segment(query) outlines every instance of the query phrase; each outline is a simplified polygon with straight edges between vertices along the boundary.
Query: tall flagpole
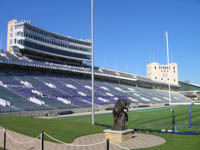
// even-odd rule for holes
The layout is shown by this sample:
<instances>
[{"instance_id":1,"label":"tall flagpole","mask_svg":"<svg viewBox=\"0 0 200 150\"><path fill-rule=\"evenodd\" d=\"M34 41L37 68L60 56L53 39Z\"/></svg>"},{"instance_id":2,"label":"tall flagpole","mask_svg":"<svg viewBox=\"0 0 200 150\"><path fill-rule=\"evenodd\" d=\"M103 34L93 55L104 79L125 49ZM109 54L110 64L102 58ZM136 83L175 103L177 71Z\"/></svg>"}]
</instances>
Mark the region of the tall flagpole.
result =
<instances>
[{"instance_id":1,"label":"tall flagpole","mask_svg":"<svg viewBox=\"0 0 200 150\"><path fill-rule=\"evenodd\" d=\"M94 7L93 0L91 0L91 45L92 43L91 47L92 45L91 51L92 49L92 66L91 64L92 70L92 76L91 74L92 78L92 125L96 124L95 123L94 115L95 111L94 106L94 42L92 41L94 41L93 37L94 39L93 25L94 21L93 14L94 9L93 5Z\"/></svg>"},{"instance_id":2,"label":"tall flagpole","mask_svg":"<svg viewBox=\"0 0 200 150\"><path fill-rule=\"evenodd\" d=\"M167 51L167 55L168 69L168 77L169 81L168 79L169 86L168 84L169 88L169 105L171 105L171 98L170 87L171 89L170 84L170 70L169 57L169 53L168 40L168 32L165 32L166 40Z\"/></svg>"}]
</instances>

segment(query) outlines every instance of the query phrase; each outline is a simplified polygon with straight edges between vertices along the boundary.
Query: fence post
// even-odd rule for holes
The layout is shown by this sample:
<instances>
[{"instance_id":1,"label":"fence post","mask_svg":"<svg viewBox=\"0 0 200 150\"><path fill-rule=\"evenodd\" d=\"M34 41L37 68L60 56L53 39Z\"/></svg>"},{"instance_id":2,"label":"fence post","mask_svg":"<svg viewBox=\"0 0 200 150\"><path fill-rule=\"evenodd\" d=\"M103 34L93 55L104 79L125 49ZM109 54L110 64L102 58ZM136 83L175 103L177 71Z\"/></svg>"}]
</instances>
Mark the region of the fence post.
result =
<instances>
[{"instance_id":1,"label":"fence post","mask_svg":"<svg viewBox=\"0 0 200 150\"><path fill-rule=\"evenodd\" d=\"M6 150L6 129L4 129L4 150Z\"/></svg>"},{"instance_id":2,"label":"fence post","mask_svg":"<svg viewBox=\"0 0 200 150\"><path fill-rule=\"evenodd\" d=\"M41 140L41 150L44 150L44 131L42 131L42 133L41 137L42 135Z\"/></svg>"},{"instance_id":3,"label":"fence post","mask_svg":"<svg viewBox=\"0 0 200 150\"><path fill-rule=\"evenodd\" d=\"M107 149L105 150L109 150L109 139L106 140L107 145Z\"/></svg>"}]
</instances>

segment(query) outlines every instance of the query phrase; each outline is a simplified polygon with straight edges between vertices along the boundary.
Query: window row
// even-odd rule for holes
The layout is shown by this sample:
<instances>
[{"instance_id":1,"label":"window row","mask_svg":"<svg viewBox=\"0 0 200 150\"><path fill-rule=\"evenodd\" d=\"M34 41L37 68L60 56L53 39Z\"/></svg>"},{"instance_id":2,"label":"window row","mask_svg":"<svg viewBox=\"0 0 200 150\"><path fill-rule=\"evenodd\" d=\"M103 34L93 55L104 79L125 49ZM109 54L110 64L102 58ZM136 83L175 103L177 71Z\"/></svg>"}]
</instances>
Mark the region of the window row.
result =
<instances>
[{"instance_id":1,"label":"window row","mask_svg":"<svg viewBox=\"0 0 200 150\"><path fill-rule=\"evenodd\" d=\"M90 50L88 49L83 48L74 46L72 45L67 44L60 42L54 41L56 40L44 38L40 36L31 34L28 32L22 32L20 31L15 34L18 36L22 36L30 38L34 40L35 40L49 44L50 44L64 48L67 48L80 51L86 52L90 52Z\"/></svg>"},{"instance_id":2,"label":"window row","mask_svg":"<svg viewBox=\"0 0 200 150\"><path fill-rule=\"evenodd\" d=\"M92 58L89 55L79 54L65 51L56 49L49 47L41 45L27 41L19 40L17 42L22 45L38 50L45 52L52 53L50 54L55 54L65 56L78 58L90 60Z\"/></svg>"},{"instance_id":3,"label":"window row","mask_svg":"<svg viewBox=\"0 0 200 150\"><path fill-rule=\"evenodd\" d=\"M59 40L63 40L69 42L78 43L76 44L81 44L89 46L91 46L91 43L86 42L72 39L68 38L70 39L63 38L65 37L62 38L61 36L57 36L53 34L48 33L44 31L36 29L36 28L28 26L26 26L27 29L36 33L40 33L39 34L51 37L55 38Z\"/></svg>"},{"instance_id":4,"label":"window row","mask_svg":"<svg viewBox=\"0 0 200 150\"><path fill-rule=\"evenodd\" d=\"M155 80L157 80L157 77L155 77ZM163 81L163 78L161 78L161 81ZM176 82L176 79L174 79L174 82ZM169 78L166 79L169 81Z\"/></svg>"}]
</instances>

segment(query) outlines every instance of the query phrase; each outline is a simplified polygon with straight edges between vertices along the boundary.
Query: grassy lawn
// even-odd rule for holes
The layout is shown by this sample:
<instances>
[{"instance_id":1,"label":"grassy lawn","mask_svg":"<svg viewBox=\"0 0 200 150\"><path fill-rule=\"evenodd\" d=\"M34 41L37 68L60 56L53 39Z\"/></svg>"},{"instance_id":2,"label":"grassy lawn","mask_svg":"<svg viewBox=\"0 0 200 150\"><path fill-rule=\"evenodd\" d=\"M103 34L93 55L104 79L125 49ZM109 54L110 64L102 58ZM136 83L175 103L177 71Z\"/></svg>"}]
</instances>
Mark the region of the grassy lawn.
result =
<instances>
[{"instance_id":1,"label":"grassy lawn","mask_svg":"<svg viewBox=\"0 0 200 150\"><path fill-rule=\"evenodd\" d=\"M65 117L57 119L53 119L49 120L27 117L18 117L0 116L0 125L14 131L27 135L35 137L40 134L42 130L43 130L54 137L62 141L67 142L71 142L77 137L89 134L97 133L101 133L106 127L96 126L91 126L91 116L71 117ZM162 109L155 109L139 111L132 111L128 113L129 117L129 120L127 124L129 129L130 128L158 129L171 129L171 115L170 108L166 107ZM194 150L199 150L200 146L200 135L196 136L184 135L175 135L159 134L155 134L167 140L166 144L156 147L152 148L148 148L148 150ZM179 131L200 131L200 106L193 106L192 114L193 128L191 129L188 128L189 124L189 106L179 106L175 107L174 106L176 118L176 125ZM95 115L95 121L98 123L111 126L113 123L112 113L104 114Z\"/></svg>"},{"instance_id":2,"label":"grassy lawn","mask_svg":"<svg viewBox=\"0 0 200 150\"><path fill-rule=\"evenodd\" d=\"M0 123L2 126L14 131L30 136L36 137L37 136L43 131L47 132L49 135L53 135L56 138L62 141L69 142L71 142L77 137L94 133L101 133L104 128L102 127L96 126L92 126L91 123L90 118L71 119L55 120L40 119L36 118L24 117L0 117Z\"/></svg>"}]
</instances>

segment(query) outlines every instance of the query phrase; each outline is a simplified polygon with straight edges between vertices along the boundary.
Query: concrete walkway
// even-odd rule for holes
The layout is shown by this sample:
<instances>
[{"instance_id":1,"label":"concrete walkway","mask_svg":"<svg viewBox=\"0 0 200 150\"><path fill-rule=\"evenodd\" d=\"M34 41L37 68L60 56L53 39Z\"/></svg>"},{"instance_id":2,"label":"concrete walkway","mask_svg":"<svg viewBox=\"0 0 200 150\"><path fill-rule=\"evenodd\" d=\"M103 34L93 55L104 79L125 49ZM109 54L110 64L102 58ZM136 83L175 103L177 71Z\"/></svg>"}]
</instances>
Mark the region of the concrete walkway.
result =
<instances>
[{"instance_id":1,"label":"concrete walkway","mask_svg":"<svg viewBox=\"0 0 200 150\"><path fill-rule=\"evenodd\" d=\"M74 140L74 142L69 144L80 145L94 144L97 143L102 142L102 144L94 145L89 147L85 146L81 147L73 146L68 146L64 144L59 144L51 142L46 141L44 142L44 146L45 150L106 150L106 143L103 132L102 134L94 134L80 137ZM41 148L41 140L39 139L34 140L36 139L8 130L7 131L7 149L10 150L40 150ZM120 146L125 147L129 149L134 149L151 147L163 144L166 142L163 138L157 136L145 134L141 134L135 133L133 137L133 139L127 141L120 144ZM3 129L4 128L0 127L0 147L3 147ZM123 149L111 143L110 144L110 150L121 150ZM32 141L31 143L27 143L27 142ZM26 144L21 144L25 142Z\"/></svg>"}]
</instances>

